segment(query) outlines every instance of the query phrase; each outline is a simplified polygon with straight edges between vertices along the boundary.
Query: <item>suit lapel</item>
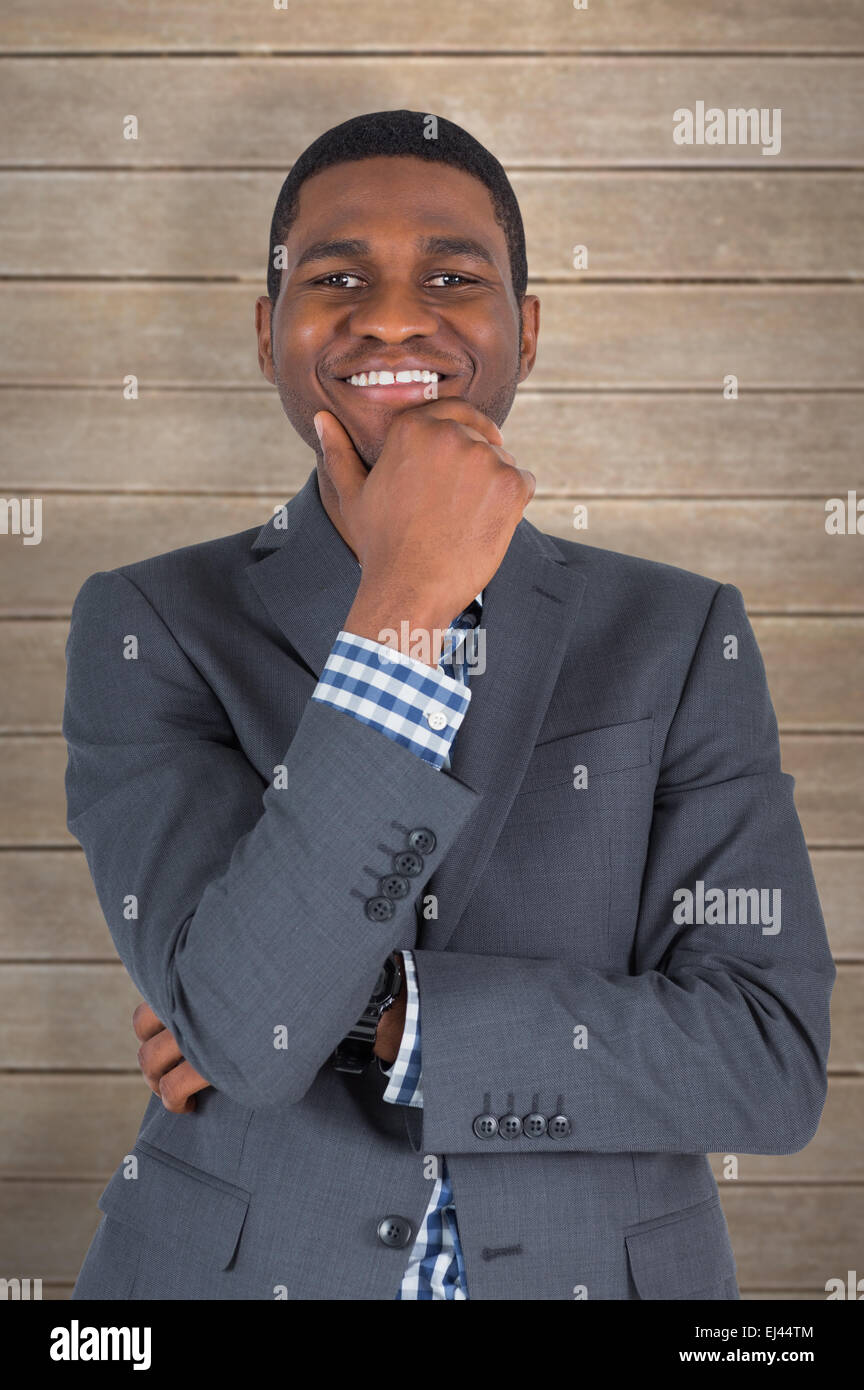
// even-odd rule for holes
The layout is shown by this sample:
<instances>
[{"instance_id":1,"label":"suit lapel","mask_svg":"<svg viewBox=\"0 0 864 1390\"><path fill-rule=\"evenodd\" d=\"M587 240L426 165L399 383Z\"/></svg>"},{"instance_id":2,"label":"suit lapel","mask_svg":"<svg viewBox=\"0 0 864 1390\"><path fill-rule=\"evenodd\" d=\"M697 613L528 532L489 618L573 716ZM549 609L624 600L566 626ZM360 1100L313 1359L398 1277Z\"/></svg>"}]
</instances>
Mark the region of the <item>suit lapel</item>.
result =
<instances>
[{"instance_id":1,"label":"suit lapel","mask_svg":"<svg viewBox=\"0 0 864 1390\"><path fill-rule=\"evenodd\" d=\"M319 677L336 637L354 601L362 570L355 557L331 522L320 498L316 469L312 470L301 491L262 527L251 549L260 557L245 571L273 620L315 676Z\"/></svg>"},{"instance_id":2,"label":"suit lapel","mask_svg":"<svg viewBox=\"0 0 864 1390\"><path fill-rule=\"evenodd\" d=\"M451 774L481 793L481 799L454 845L425 888L423 896L436 895L438 920L419 920L418 948L444 950L484 869L523 778L559 674L583 594L584 575L569 568L552 542L524 519L518 524L502 564L484 589L481 629L485 632L486 667L482 674L469 674L470 704L451 750Z\"/></svg>"},{"instance_id":3,"label":"suit lapel","mask_svg":"<svg viewBox=\"0 0 864 1390\"><path fill-rule=\"evenodd\" d=\"M481 794L474 813L423 893L436 895L438 919L419 922L418 947L444 950L482 873L521 782L553 691L583 596L584 574L569 567L551 540L524 519L518 525L500 567L484 589L481 629L485 636L485 671L470 674L471 703L452 747L451 773ZM277 626L317 678L354 601L361 573L357 560L329 520L320 498L315 468L299 493L262 527L251 549L265 555L246 569L250 580Z\"/></svg>"}]
</instances>

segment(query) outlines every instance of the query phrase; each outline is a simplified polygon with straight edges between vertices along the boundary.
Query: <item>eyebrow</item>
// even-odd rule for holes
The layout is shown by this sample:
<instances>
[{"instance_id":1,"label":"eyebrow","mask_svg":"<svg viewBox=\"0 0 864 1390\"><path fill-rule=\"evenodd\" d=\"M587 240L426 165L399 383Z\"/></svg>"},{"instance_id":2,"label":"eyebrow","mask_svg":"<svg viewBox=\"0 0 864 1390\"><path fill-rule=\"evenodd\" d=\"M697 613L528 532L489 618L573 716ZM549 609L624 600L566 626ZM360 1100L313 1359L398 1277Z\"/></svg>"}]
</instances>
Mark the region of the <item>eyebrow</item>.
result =
<instances>
[{"instance_id":1,"label":"eyebrow","mask_svg":"<svg viewBox=\"0 0 864 1390\"><path fill-rule=\"evenodd\" d=\"M427 255L447 255L468 257L494 266L494 261L490 252L482 243L466 237L428 236L419 238L416 243L418 250ZM352 238L320 241L307 247L300 256L296 264L296 270L310 262L332 259L339 259L368 255L372 252L369 244L366 240Z\"/></svg>"},{"instance_id":2,"label":"eyebrow","mask_svg":"<svg viewBox=\"0 0 864 1390\"><path fill-rule=\"evenodd\" d=\"M494 261L491 252L481 243L467 237L428 236L420 241L419 248L428 255L448 255L469 257L493 265Z\"/></svg>"}]
</instances>

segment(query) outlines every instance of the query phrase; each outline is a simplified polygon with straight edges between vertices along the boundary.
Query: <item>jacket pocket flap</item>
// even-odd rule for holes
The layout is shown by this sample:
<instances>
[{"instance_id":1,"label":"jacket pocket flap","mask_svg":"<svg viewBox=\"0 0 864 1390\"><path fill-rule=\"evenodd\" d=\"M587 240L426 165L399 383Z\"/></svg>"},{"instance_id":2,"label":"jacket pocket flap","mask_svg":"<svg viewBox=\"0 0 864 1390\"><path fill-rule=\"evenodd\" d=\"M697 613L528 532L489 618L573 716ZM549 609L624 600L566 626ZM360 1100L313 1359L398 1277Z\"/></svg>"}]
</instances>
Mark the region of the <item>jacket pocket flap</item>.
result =
<instances>
[{"instance_id":1,"label":"jacket pocket flap","mask_svg":"<svg viewBox=\"0 0 864 1390\"><path fill-rule=\"evenodd\" d=\"M583 765L587 768L589 784L592 776L641 766L650 762L653 727L653 715L639 720L572 734L535 747L517 795L572 783L574 766Z\"/></svg>"},{"instance_id":2,"label":"jacket pocket flap","mask_svg":"<svg viewBox=\"0 0 864 1390\"><path fill-rule=\"evenodd\" d=\"M719 1198L714 1197L675 1214L630 1228L625 1237L632 1276L641 1299L684 1299L736 1273L735 1260Z\"/></svg>"},{"instance_id":3,"label":"jacket pocket flap","mask_svg":"<svg viewBox=\"0 0 864 1390\"><path fill-rule=\"evenodd\" d=\"M137 1161L137 1177L126 1177L127 1160L120 1164L96 1204L110 1218L145 1231L148 1236L159 1242L178 1243L198 1258L223 1269L231 1263L244 1223L250 1198L248 1192L189 1165L174 1156L138 1139L132 1151Z\"/></svg>"}]
</instances>

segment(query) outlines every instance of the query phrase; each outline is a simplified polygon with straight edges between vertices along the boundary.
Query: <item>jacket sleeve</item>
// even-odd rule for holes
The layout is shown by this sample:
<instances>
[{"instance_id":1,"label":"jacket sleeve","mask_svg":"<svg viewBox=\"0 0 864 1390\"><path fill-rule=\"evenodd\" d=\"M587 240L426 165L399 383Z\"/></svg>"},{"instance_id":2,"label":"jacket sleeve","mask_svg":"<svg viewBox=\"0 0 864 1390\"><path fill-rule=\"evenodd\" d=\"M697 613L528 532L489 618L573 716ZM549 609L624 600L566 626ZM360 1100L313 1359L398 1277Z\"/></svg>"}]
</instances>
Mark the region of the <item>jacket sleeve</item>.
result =
<instances>
[{"instance_id":1,"label":"jacket sleeve","mask_svg":"<svg viewBox=\"0 0 864 1390\"><path fill-rule=\"evenodd\" d=\"M82 846L116 948L138 990L173 1034L182 1053L211 1084L242 1104L261 1106L299 1100L365 1006L387 953L413 944L417 934L415 903L474 808L479 793L356 718L317 700L308 701L284 756L267 781L246 758L220 702L143 593L122 571L92 574L76 597L67 646L67 679L63 726L67 747L67 827ZM422 850L423 869L384 921L369 918L365 906L416 828L431 831L435 844Z\"/></svg>"},{"instance_id":2,"label":"jacket sleeve","mask_svg":"<svg viewBox=\"0 0 864 1390\"><path fill-rule=\"evenodd\" d=\"M836 973L793 796L794 780L781 770L778 731L760 654L738 589L724 584L715 595L667 733L656 787L651 833L638 910L634 917L630 973L610 973L562 960L414 951L423 1011L424 1146L429 1152L510 1153L533 1151L794 1153L815 1134L825 1100L830 997ZM765 902L780 907L779 927L737 910L722 923L687 923L684 889L696 895L714 890L777 889ZM546 1117L560 1111L569 1119L569 1134L485 1138L474 1133L473 1122L490 1105L495 1116L536 1112L535 1095ZM738 636L738 660L724 657L728 636ZM638 848L616 844L612 830L612 856Z\"/></svg>"}]
</instances>

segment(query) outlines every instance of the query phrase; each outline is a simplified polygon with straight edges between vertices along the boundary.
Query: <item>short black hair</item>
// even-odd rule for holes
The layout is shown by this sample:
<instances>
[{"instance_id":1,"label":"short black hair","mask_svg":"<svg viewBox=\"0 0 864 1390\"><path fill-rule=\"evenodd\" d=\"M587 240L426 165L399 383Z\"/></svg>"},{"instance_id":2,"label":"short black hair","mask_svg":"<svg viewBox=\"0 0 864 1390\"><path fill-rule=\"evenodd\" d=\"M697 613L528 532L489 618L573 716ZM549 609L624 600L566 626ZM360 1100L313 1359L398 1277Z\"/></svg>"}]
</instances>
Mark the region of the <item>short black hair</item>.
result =
<instances>
[{"instance_id":1,"label":"short black hair","mask_svg":"<svg viewBox=\"0 0 864 1390\"><path fill-rule=\"evenodd\" d=\"M272 215L266 289L274 306L280 290L280 272L274 265L275 248L283 244L296 215L300 188L307 178L333 165L381 156L410 156L447 164L465 171L481 181L491 193L496 220L503 229L508 248L513 291L520 309L527 285L527 263L523 223L516 196L501 164L485 147L461 127L443 117L401 109L363 114L325 131L297 159L283 183Z\"/></svg>"}]
</instances>

